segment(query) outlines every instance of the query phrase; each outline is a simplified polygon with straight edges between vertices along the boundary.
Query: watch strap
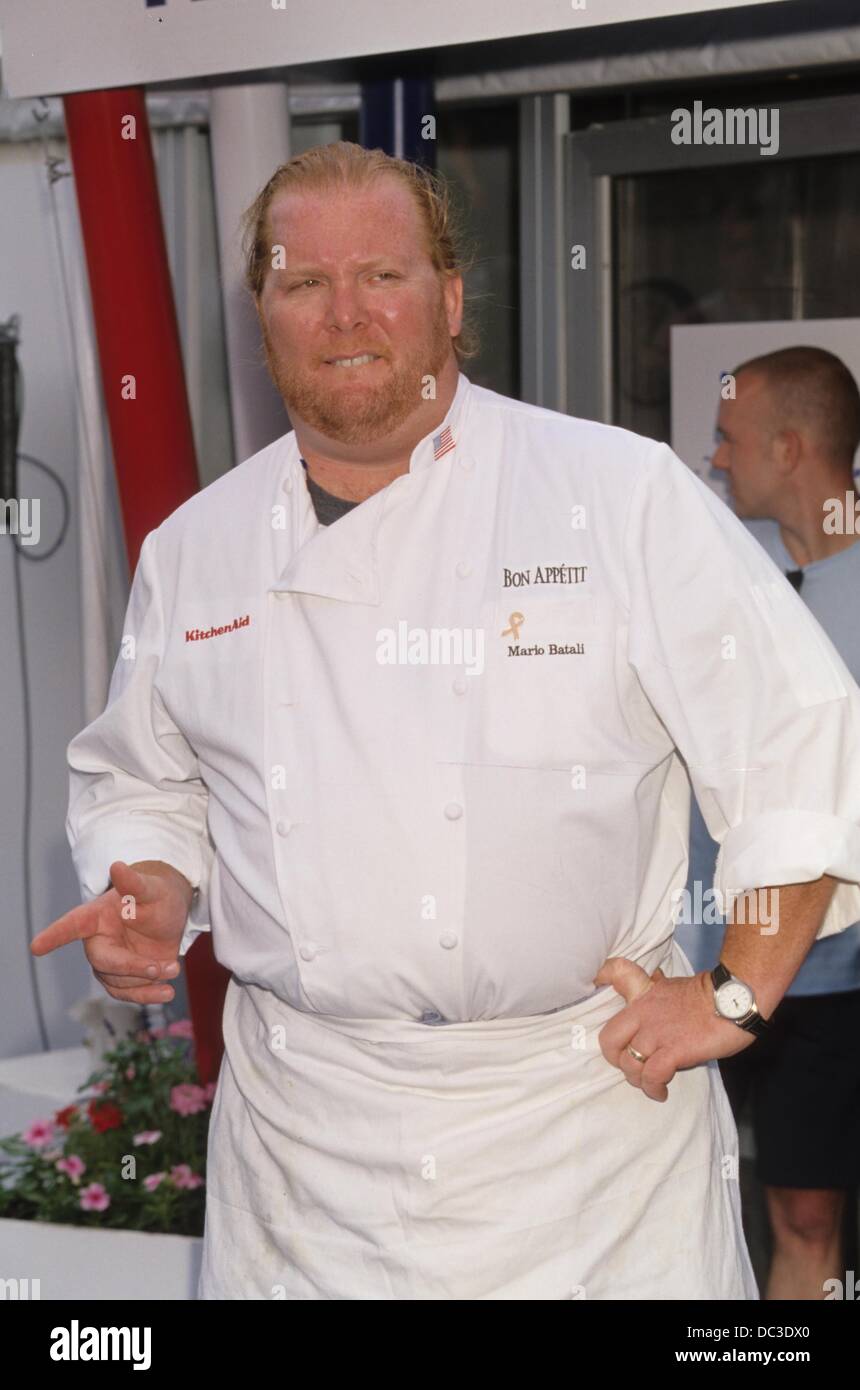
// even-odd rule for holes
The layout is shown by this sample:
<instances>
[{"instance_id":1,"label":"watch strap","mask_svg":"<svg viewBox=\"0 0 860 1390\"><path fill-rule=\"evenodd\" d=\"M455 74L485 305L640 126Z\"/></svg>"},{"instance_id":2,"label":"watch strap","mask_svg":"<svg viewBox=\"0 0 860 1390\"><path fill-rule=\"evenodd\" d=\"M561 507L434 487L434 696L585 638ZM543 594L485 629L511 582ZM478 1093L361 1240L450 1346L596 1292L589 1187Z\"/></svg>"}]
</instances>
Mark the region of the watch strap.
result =
<instances>
[{"instance_id":1,"label":"watch strap","mask_svg":"<svg viewBox=\"0 0 860 1390\"><path fill-rule=\"evenodd\" d=\"M747 1020L738 1025L758 1038L766 1032L770 1025L769 1020L764 1019L757 1009Z\"/></svg>"}]
</instances>

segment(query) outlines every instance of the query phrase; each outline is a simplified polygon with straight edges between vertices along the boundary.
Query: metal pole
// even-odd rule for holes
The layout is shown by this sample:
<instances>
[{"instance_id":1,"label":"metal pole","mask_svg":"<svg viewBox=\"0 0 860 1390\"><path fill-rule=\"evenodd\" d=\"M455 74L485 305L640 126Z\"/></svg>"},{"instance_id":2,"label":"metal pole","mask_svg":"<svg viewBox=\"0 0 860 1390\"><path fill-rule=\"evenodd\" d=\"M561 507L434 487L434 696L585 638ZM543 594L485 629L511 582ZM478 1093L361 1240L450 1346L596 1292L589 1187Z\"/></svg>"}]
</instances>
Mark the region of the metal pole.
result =
<instances>
[{"instance_id":1,"label":"metal pole","mask_svg":"<svg viewBox=\"0 0 860 1390\"><path fill-rule=\"evenodd\" d=\"M129 564L134 571L145 535L198 490L198 474L177 321L143 89L127 88L64 96L65 116L89 278L105 402L108 416ZM195 1036L197 1068L203 1082L215 1078L223 1047L220 1027L221 1003L211 977L220 969L225 990L229 976L213 959L210 933L204 933L185 958L189 1004Z\"/></svg>"}]
</instances>

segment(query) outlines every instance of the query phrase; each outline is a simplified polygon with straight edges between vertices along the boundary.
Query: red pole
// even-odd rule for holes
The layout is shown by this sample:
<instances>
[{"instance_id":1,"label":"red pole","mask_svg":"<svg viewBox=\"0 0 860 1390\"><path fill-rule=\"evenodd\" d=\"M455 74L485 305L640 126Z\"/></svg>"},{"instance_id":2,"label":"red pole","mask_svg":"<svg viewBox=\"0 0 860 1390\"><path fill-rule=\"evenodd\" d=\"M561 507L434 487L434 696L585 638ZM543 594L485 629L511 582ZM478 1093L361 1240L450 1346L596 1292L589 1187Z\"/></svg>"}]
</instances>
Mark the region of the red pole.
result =
<instances>
[{"instance_id":1,"label":"red pole","mask_svg":"<svg viewBox=\"0 0 860 1390\"><path fill-rule=\"evenodd\" d=\"M65 115L89 277L104 394L109 423L129 564L133 572L144 536L198 490L199 482L176 316L143 88L126 88L64 96ZM221 1014L229 973L214 960L208 932L186 954L186 976L198 1070L204 1083L216 1077L222 1051Z\"/></svg>"}]
</instances>

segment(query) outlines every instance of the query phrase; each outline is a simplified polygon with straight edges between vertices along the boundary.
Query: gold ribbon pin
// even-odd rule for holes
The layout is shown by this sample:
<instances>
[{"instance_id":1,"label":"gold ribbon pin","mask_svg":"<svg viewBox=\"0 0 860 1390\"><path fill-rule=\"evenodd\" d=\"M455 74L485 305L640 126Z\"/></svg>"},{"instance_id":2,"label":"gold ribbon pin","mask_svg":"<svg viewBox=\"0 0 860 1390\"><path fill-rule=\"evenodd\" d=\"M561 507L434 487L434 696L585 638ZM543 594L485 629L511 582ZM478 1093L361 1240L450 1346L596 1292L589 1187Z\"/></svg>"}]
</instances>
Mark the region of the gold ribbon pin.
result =
<instances>
[{"instance_id":1,"label":"gold ribbon pin","mask_svg":"<svg viewBox=\"0 0 860 1390\"><path fill-rule=\"evenodd\" d=\"M519 640L519 630L520 626L524 621L524 615L519 612L512 612L509 616L510 627L502 631L501 636L513 635L515 641Z\"/></svg>"}]
</instances>

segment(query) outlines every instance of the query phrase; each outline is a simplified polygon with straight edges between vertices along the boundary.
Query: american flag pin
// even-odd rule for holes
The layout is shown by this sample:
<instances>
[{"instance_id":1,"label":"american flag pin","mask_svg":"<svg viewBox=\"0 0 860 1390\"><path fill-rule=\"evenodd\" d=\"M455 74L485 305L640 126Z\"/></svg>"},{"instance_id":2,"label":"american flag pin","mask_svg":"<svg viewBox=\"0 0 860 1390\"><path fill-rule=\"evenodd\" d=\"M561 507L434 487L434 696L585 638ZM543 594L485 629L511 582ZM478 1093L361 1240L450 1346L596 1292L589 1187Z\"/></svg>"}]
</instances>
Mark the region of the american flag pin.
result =
<instances>
[{"instance_id":1,"label":"american flag pin","mask_svg":"<svg viewBox=\"0 0 860 1390\"><path fill-rule=\"evenodd\" d=\"M434 455L434 459L437 460L451 450L455 448L455 443L449 426L445 426L441 432L433 437Z\"/></svg>"}]
</instances>

